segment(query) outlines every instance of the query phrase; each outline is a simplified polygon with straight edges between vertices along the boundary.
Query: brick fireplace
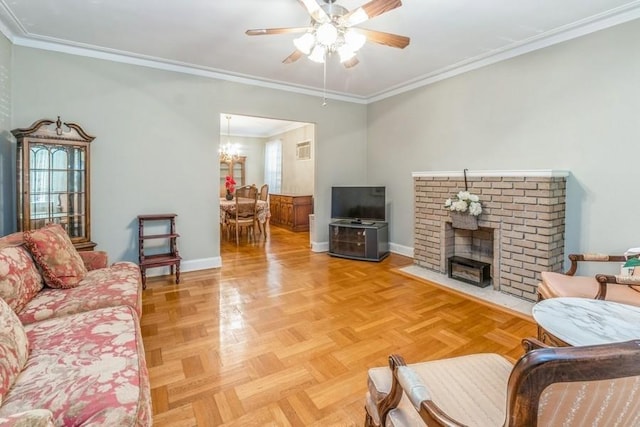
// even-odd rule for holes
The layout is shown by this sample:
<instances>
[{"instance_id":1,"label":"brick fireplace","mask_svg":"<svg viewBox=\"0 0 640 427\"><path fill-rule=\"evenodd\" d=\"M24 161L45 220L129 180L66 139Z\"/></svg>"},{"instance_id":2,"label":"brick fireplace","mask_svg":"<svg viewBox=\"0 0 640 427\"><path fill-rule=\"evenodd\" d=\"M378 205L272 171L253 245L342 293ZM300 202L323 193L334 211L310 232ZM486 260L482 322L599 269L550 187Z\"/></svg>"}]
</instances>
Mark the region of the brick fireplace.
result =
<instances>
[{"instance_id":1,"label":"brick fireplace","mask_svg":"<svg viewBox=\"0 0 640 427\"><path fill-rule=\"evenodd\" d=\"M465 188L464 172L413 172L415 199L414 248L414 264L444 274L448 273L448 259L455 255L491 264L491 283L493 289L532 301L536 300L536 288L542 271L562 271L564 256L565 200L567 171L536 170L532 171L467 171L467 185L469 191L479 196L484 210L478 218L479 229L475 231L461 230L452 227L448 210L443 207L444 201Z\"/></svg>"}]
</instances>

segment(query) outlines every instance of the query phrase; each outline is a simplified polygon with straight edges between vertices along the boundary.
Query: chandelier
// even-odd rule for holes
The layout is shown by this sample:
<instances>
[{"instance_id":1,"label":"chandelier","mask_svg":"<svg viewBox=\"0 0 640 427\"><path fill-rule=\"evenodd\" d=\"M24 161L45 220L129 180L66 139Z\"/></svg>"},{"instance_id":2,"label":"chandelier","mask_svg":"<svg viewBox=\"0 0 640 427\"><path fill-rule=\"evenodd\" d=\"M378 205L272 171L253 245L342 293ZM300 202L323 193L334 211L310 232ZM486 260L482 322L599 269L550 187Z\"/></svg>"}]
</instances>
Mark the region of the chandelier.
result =
<instances>
[{"instance_id":1,"label":"chandelier","mask_svg":"<svg viewBox=\"0 0 640 427\"><path fill-rule=\"evenodd\" d=\"M227 123L227 142L220 145L219 152L219 157L220 161L227 162L233 161L238 159L238 148L237 144L232 144L230 140L230 123L232 116L230 115L226 115Z\"/></svg>"},{"instance_id":2,"label":"chandelier","mask_svg":"<svg viewBox=\"0 0 640 427\"><path fill-rule=\"evenodd\" d=\"M293 41L296 48L311 60L318 63L324 63L328 55L332 53L338 53L341 63L348 64L348 62L354 58L357 52L366 43L366 37L356 29L346 27L346 24L341 22L340 17L334 15L330 21L325 23L315 22L308 32ZM340 6L333 5L332 8L340 8Z\"/></svg>"}]
</instances>

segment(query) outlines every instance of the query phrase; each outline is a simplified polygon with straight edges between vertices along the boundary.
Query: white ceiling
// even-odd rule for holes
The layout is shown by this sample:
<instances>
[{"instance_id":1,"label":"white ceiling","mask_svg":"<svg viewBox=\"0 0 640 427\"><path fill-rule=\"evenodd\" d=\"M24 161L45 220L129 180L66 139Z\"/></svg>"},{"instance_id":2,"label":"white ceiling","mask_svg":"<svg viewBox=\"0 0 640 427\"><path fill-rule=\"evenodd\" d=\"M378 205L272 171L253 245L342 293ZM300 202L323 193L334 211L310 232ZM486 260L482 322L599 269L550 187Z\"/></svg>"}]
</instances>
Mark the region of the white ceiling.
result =
<instances>
[{"instance_id":1,"label":"white ceiling","mask_svg":"<svg viewBox=\"0 0 640 427\"><path fill-rule=\"evenodd\" d=\"M289 121L266 118L231 114L224 113L220 115L220 131L221 135L226 135L242 137L255 137L266 138L296 129L307 124L307 123ZM226 119L230 116L230 120Z\"/></svg>"},{"instance_id":2,"label":"white ceiling","mask_svg":"<svg viewBox=\"0 0 640 427\"><path fill-rule=\"evenodd\" d=\"M292 43L297 34L246 36L245 29L306 26L309 22L309 15L297 0L0 0L0 29L14 44L107 58L227 79L316 94L323 91L323 67L304 58L292 64L283 64L282 60L295 50ZM640 18L640 0L404 0L402 6L358 26L365 28L400 34L411 38L411 44L402 50L367 42L358 55L361 64L346 70L334 57L327 62L327 97L366 103L471 69L630 20ZM339 4L350 10L364 4L367 0L337 0Z\"/></svg>"}]
</instances>

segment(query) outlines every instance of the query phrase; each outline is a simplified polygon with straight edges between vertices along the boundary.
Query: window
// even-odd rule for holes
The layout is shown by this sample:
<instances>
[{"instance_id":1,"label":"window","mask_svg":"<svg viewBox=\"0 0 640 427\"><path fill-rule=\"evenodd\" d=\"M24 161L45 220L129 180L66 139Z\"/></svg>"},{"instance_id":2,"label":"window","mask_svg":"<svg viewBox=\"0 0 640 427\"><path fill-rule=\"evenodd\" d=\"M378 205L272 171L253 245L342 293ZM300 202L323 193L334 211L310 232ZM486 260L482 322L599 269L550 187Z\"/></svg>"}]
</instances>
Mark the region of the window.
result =
<instances>
[{"instance_id":1,"label":"window","mask_svg":"<svg viewBox=\"0 0 640 427\"><path fill-rule=\"evenodd\" d=\"M264 179L265 183L269 185L269 193L277 193L281 192L282 176L282 142L279 138L275 140L267 141L265 148L265 174Z\"/></svg>"}]
</instances>

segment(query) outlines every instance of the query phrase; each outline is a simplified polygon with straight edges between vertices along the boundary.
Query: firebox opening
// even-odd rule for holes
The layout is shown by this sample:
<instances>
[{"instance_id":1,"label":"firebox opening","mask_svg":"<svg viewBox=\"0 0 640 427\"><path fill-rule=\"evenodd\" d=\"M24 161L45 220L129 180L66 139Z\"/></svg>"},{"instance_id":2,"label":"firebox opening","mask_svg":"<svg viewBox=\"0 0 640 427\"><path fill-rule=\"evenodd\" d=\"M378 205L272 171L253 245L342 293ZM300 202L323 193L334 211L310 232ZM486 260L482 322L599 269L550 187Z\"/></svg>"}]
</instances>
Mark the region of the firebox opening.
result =
<instances>
[{"instance_id":1,"label":"firebox opening","mask_svg":"<svg viewBox=\"0 0 640 427\"><path fill-rule=\"evenodd\" d=\"M451 223L447 223L445 234L447 252L445 258L447 261L447 270L449 277L479 286L484 287L490 285L494 276L492 273L492 268L494 264L494 228L481 227L477 230L467 230L452 228Z\"/></svg>"}]
</instances>

